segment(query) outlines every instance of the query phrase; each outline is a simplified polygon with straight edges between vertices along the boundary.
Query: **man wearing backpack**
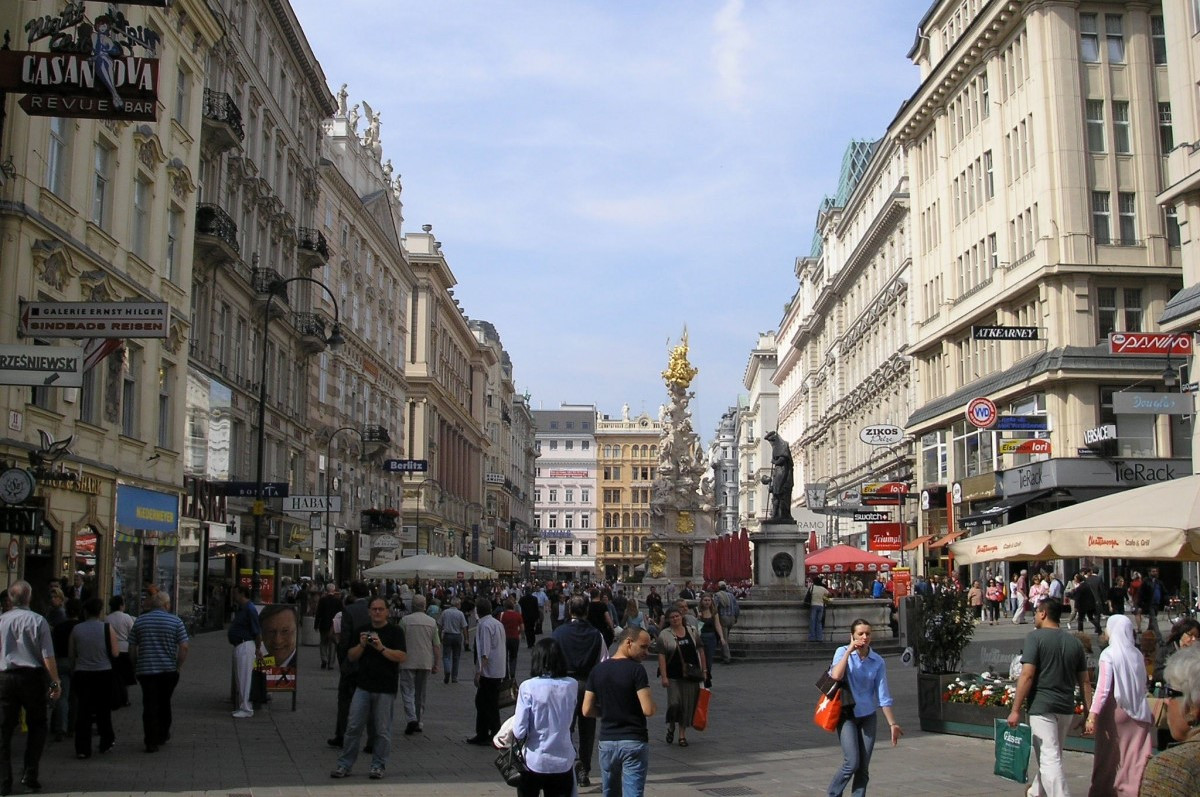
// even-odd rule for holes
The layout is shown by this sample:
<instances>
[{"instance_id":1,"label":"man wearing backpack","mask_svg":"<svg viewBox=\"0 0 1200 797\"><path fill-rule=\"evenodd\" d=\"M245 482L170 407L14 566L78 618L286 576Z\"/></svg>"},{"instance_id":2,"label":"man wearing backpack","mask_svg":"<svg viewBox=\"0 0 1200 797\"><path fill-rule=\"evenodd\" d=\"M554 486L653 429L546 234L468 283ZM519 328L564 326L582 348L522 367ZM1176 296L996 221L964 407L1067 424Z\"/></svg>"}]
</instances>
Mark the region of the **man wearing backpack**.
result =
<instances>
[{"instance_id":1,"label":"man wearing backpack","mask_svg":"<svg viewBox=\"0 0 1200 797\"><path fill-rule=\"evenodd\" d=\"M740 612L740 607L736 597L727 588L726 581L720 581L714 597L716 602L721 625L724 631L722 638L722 655L724 663L728 664L732 661L729 644L729 635L736 623Z\"/></svg>"}]
</instances>

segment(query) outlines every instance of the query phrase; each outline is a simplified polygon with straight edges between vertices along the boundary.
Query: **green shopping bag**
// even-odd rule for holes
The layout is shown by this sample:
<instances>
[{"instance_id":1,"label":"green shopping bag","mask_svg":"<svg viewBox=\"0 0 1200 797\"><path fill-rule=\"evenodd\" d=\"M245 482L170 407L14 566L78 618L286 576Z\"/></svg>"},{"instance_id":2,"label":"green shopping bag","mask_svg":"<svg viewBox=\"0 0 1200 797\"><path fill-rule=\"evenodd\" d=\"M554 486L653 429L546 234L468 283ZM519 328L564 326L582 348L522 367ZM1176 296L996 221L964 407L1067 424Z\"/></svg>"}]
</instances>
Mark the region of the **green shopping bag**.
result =
<instances>
[{"instance_id":1,"label":"green shopping bag","mask_svg":"<svg viewBox=\"0 0 1200 797\"><path fill-rule=\"evenodd\" d=\"M1027 724L1020 724L1015 728L1011 728L1004 719L994 719L995 759L994 774L1002 778L1023 784L1027 783L1027 772L1032 746L1031 727Z\"/></svg>"}]
</instances>

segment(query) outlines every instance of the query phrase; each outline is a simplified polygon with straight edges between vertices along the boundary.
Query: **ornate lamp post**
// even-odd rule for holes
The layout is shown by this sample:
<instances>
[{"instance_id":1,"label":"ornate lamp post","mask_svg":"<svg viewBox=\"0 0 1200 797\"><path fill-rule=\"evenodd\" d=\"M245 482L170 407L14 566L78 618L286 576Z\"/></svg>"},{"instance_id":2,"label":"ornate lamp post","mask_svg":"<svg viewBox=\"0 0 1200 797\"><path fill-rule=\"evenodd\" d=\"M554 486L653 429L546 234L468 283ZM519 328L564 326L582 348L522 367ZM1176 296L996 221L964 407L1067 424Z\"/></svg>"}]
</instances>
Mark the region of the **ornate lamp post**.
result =
<instances>
[{"instance_id":1,"label":"ornate lamp post","mask_svg":"<svg viewBox=\"0 0 1200 797\"><path fill-rule=\"evenodd\" d=\"M260 563L262 520L265 510L263 491L264 477L265 422L267 390L267 358L271 303L276 296L286 297L286 286L292 282L305 281L320 287L329 296L334 308L334 324L330 334L324 342L332 349L337 349L345 343L340 328L340 311L336 296L325 284L311 277L299 276L272 281L267 287L268 298L263 310L263 319L261 353L261 366L259 395L255 502L253 508L254 518L251 599L257 603L260 591Z\"/></svg>"}]
</instances>

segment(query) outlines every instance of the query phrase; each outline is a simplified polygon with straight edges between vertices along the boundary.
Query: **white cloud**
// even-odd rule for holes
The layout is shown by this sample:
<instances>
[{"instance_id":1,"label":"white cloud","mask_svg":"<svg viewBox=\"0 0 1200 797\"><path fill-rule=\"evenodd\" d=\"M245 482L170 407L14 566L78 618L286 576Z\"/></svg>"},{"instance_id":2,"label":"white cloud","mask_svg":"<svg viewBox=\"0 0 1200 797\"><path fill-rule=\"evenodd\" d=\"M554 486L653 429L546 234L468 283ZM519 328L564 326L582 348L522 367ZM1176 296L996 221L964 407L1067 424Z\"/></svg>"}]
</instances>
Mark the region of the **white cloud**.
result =
<instances>
[{"instance_id":1,"label":"white cloud","mask_svg":"<svg viewBox=\"0 0 1200 797\"><path fill-rule=\"evenodd\" d=\"M712 49L716 74L716 93L732 110L743 110L746 90L744 60L751 43L751 37L742 16L743 0L728 0L714 17L713 30L716 37Z\"/></svg>"}]
</instances>

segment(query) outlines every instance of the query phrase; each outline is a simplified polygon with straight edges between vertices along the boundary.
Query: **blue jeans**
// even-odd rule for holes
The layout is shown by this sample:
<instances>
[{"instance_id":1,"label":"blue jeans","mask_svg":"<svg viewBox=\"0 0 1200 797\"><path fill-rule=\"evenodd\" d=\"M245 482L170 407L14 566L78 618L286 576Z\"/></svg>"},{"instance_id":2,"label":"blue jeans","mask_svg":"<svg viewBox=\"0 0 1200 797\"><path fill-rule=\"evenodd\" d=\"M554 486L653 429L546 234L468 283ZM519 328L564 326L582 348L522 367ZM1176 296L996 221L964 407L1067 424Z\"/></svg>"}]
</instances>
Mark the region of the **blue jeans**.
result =
<instances>
[{"instance_id":1,"label":"blue jeans","mask_svg":"<svg viewBox=\"0 0 1200 797\"><path fill-rule=\"evenodd\" d=\"M393 709L396 698L396 694L368 692L362 689L356 689L352 698L342 750L336 765L350 770L357 759L360 747L360 741L368 721L373 723L373 735L371 768L385 769L390 746L390 733Z\"/></svg>"},{"instance_id":2,"label":"blue jeans","mask_svg":"<svg viewBox=\"0 0 1200 797\"><path fill-rule=\"evenodd\" d=\"M843 752L843 765L831 782L828 792L828 797L841 797L847 785L851 785L853 797L864 797L869 779L869 764L875 742L877 719L877 714L873 713L865 717L846 716L840 721L837 729Z\"/></svg>"},{"instance_id":3,"label":"blue jeans","mask_svg":"<svg viewBox=\"0 0 1200 797\"><path fill-rule=\"evenodd\" d=\"M599 744L600 761L602 780L602 792L605 797L643 797L648 771L650 749L648 742L629 740L619 740L607 741L601 740Z\"/></svg>"},{"instance_id":4,"label":"blue jeans","mask_svg":"<svg viewBox=\"0 0 1200 797\"><path fill-rule=\"evenodd\" d=\"M816 603L811 606L810 615L809 641L823 641L823 631L825 612L825 605Z\"/></svg>"},{"instance_id":5,"label":"blue jeans","mask_svg":"<svg viewBox=\"0 0 1200 797\"><path fill-rule=\"evenodd\" d=\"M460 659L463 649L463 638L461 634L442 634L443 666L444 679L458 680Z\"/></svg>"}]
</instances>

